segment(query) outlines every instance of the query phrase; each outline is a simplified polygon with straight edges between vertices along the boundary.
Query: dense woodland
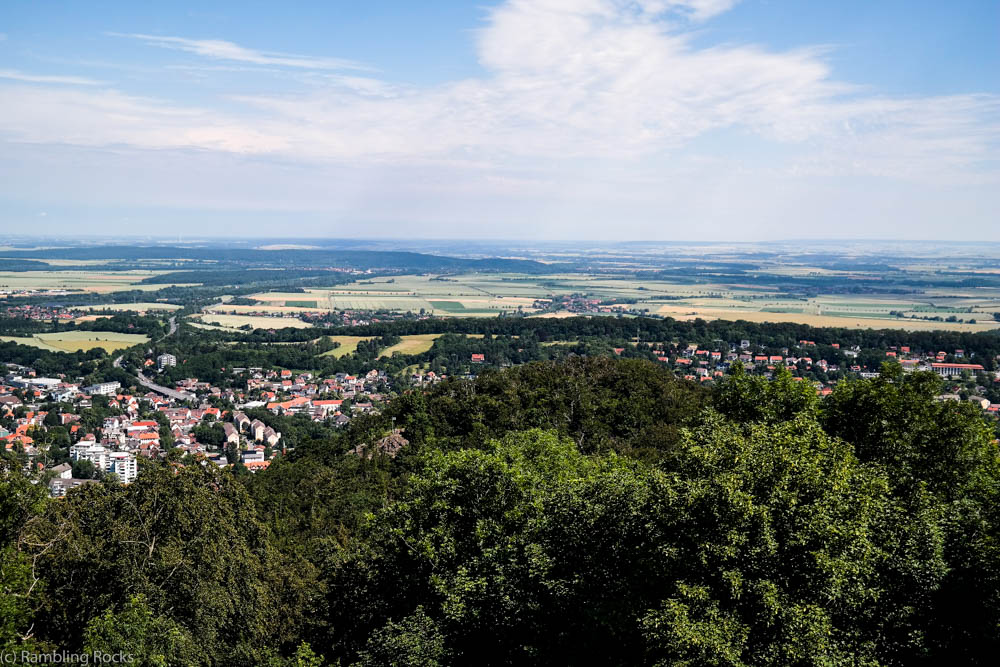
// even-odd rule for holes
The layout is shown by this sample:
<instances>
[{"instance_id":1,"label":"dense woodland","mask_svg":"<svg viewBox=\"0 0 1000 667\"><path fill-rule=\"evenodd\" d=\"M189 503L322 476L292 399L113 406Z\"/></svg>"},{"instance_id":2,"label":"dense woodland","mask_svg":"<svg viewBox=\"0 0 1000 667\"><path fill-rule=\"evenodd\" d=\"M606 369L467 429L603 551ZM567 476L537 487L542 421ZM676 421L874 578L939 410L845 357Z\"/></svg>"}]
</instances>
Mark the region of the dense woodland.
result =
<instances>
[{"instance_id":1,"label":"dense woodland","mask_svg":"<svg viewBox=\"0 0 1000 667\"><path fill-rule=\"evenodd\" d=\"M289 454L255 476L177 458L148 466L133 485L95 484L53 501L7 457L0 489L0 649L125 651L141 665L591 665L992 664L1000 641L1000 461L990 428L971 404L935 401L939 378L886 366L880 379L844 382L821 403L811 388L781 373L773 382L737 371L710 390L676 379L661 366L641 359L594 358L535 363L442 383L426 393L408 392L380 415L357 418L345 431L303 439ZM395 457L386 456L378 443L395 425L409 442Z\"/></svg>"},{"instance_id":2,"label":"dense woodland","mask_svg":"<svg viewBox=\"0 0 1000 667\"><path fill-rule=\"evenodd\" d=\"M98 245L69 247L32 249L32 258L44 260L83 261L83 265L71 268L78 269L95 260L110 263L102 265L101 270L118 269L122 264L131 269L139 262L155 262L161 268L230 269L307 269L336 267L340 269L367 270L391 269L396 272L447 271L502 271L540 273L553 270L550 265L530 260L493 258L471 259L402 251L376 251L361 249L264 249L231 247L117 246ZM6 270L30 270L38 267L23 262L24 250L0 250L0 262L8 263ZM231 284L244 283L235 275Z\"/></svg>"}]
</instances>

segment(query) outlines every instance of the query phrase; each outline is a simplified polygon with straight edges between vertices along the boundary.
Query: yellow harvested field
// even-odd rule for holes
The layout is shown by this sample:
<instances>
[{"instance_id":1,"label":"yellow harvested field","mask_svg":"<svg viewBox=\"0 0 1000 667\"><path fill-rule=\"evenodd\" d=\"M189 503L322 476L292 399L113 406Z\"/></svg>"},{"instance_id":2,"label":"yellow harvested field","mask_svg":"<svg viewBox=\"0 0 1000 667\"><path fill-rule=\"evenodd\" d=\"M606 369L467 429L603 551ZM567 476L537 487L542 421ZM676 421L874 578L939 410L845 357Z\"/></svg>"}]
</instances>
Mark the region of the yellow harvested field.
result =
<instances>
[{"instance_id":1,"label":"yellow harvested field","mask_svg":"<svg viewBox=\"0 0 1000 667\"><path fill-rule=\"evenodd\" d=\"M146 342L150 339L146 335L109 332L87 331L75 331L71 332L45 333L29 337L1 336L0 340L7 342L13 342L55 352L72 352L80 350L85 351L96 348L101 348L110 353L122 349Z\"/></svg>"},{"instance_id":2,"label":"yellow harvested field","mask_svg":"<svg viewBox=\"0 0 1000 667\"><path fill-rule=\"evenodd\" d=\"M187 320L187 324L198 329L214 331L221 331L235 333L245 333L244 331L235 328L222 326L221 325L207 324L191 320Z\"/></svg>"},{"instance_id":3,"label":"yellow harvested field","mask_svg":"<svg viewBox=\"0 0 1000 667\"><path fill-rule=\"evenodd\" d=\"M36 337L26 337L4 336L0 336L0 342L13 342L22 345L33 347L51 352L63 352L65 350L46 343L46 342Z\"/></svg>"},{"instance_id":4,"label":"yellow harvested field","mask_svg":"<svg viewBox=\"0 0 1000 667\"><path fill-rule=\"evenodd\" d=\"M355 352L360 341L367 340L371 340L371 337L349 336L327 336L331 341L340 343L340 346L332 350L323 353L321 356L331 356L337 358L341 358Z\"/></svg>"},{"instance_id":5,"label":"yellow harvested field","mask_svg":"<svg viewBox=\"0 0 1000 667\"><path fill-rule=\"evenodd\" d=\"M566 318L578 316L578 314L567 311L561 311L557 312L549 312L535 315L531 315L528 317L547 318Z\"/></svg>"},{"instance_id":6,"label":"yellow harvested field","mask_svg":"<svg viewBox=\"0 0 1000 667\"><path fill-rule=\"evenodd\" d=\"M255 329L308 328L312 325L299 319L291 317L277 317L203 313L198 316L204 322L210 324L218 324L224 327L237 328L248 325Z\"/></svg>"},{"instance_id":7,"label":"yellow harvested field","mask_svg":"<svg viewBox=\"0 0 1000 667\"><path fill-rule=\"evenodd\" d=\"M434 341L443 334L424 334L422 335L414 335L402 336L402 341L399 343L383 350L379 355L380 358L389 357L396 353L407 355L421 354L431 349Z\"/></svg>"}]
</instances>

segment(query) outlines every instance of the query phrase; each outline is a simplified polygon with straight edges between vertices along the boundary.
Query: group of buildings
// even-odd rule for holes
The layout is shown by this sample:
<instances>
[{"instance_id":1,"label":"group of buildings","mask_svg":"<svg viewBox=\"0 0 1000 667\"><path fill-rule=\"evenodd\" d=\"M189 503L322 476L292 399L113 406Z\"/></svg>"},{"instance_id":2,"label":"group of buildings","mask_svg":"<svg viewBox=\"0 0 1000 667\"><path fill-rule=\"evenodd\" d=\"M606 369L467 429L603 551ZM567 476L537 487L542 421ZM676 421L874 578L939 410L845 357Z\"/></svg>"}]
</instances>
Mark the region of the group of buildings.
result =
<instances>
[{"instance_id":1,"label":"group of buildings","mask_svg":"<svg viewBox=\"0 0 1000 667\"><path fill-rule=\"evenodd\" d=\"M171 447L200 458L207 464L231 465L235 456L251 473L266 468L275 454L285 448L281 432L260 419L248 416L247 411L265 409L274 416L306 415L312 420L345 426L354 415L375 412L390 382L384 371L373 370L360 377L344 373L322 378L306 373L258 368L232 368L233 386L222 387L190 377L175 382L176 390L132 394L124 391L119 381L85 384L62 377L38 377L31 368L8 363L9 374L0 385L0 417L13 428L0 427L0 442L6 449L23 452L34 465L44 467L51 446L46 435L52 426L62 426L69 437L69 461L51 467L51 495L62 496L69 489L94 480L74 478L73 471L84 469L80 462L90 462L95 477L114 475L119 482L130 483L138 476L142 460L162 458ZM80 420L101 396L100 405L114 413L87 428ZM222 429L223 446L199 441L200 427ZM177 365L174 355L163 354L145 361L161 369ZM39 407L58 402L61 411L53 417Z\"/></svg>"},{"instance_id":2,"label":"group of buildings","mask_svg":"<svg viewBox=\"0 0 1000 667\"><path fill-rule=\"evenodd\" d=\"M35 438L57 424L69 434L69 462L52 467L51 493L55 496L89 480L73 478L74 463L89 462L97 476L114 475L122 484L134 481L144 459L159 459L172 447L200 458L206 464L229 465L238 460L251 471L264 470L275 453L287 447L279 430L264 422L274 417L302 416L337 427L347 425L355 415L376 412L391 392L391 380L384 371L374 369L362 375L339 373L326 378L284 369L232 368L224 387L192 377L173 382L174 389L132 394L123 391L119 381L85 384L62 377L39 377L29 368L8 363L9 373L0 385L0 414L6 427L0 425L0 441L8 450L16 448L34 461L45 460L46 442ZM832 393L832 385L841 377L877 377L873 359L899 362L905 371L928 370L956 383L960 380L971 386L965 392L986 411L1000 415L1000 406L982 396L992 390L969 380L997 382L996 376L962 350L917 352L903 345L877 353L835 344L818 346L807 339L787 348L771 349L743 340L732 343L717 341L711 346L676 343L649 343L659 361L671 367L679 375L692 381L709 381L725 376L737 362L752 372L770 377L780 368L788 368L797 379L814 382L820 395ZM114 413L99 424L84 425L80 417L98 398ZM409 380L418 388L440 382L445 376L431 371L415 373ZM144 366L164 369L177 366L176 356L161 354L147 358ZM199 442L204 427L215 429L213 442ZM53 416L39 407L58 402L60 410ZM485 354L474 354L472 363L489 364ZM957 393L942 395L942 399L959 398Z\"/></svg>"},{"instance_id":3,"label":"group of buildings","mask_svg":"<svg viewBox=\"0 0 1000 667\"><path fill-rule=\"evenodd\" d=\"M852 377L866 379L879 377L881 361L898 362L905 372L922 371L934 372L946 380L978 379L985 377L991 383L1000 382L997 372L987 372L984 365L968 358L964 350L923 352L912 350L907 346L892 346L878 354L877 364L863 364L859 359L864 351L858 346L847 347L836 343L818 347L814 341L802 340L791 348L785 347L778 350L768 350L743 339L737 343L728 344L719 341L715 346L652 344L660 362L668 365L680 376L688 380L704 382L724 377L736 363L740 363L746 371L770 377L780 368L787 368L798 380L808 380L818 376L823 377L826 381L816 381L817 389L822 396L831 393L832 387L839 379ZM991 404L983 409L997 413L998 406ZM615 353L622 354L625 348L616 348Z\"/></svg>"}]
</instances>

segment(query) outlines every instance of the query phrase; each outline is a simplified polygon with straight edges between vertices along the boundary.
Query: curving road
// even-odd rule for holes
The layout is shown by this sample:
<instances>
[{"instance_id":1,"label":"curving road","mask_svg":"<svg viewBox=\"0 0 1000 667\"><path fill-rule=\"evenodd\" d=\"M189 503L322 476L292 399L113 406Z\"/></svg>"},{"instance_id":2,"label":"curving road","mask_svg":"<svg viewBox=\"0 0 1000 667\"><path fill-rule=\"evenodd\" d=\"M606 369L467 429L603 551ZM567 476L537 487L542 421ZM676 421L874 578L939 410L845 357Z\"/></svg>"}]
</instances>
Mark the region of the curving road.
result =
<instances>
[{"instance_id":1,"label":"curving road","mask_svg":"<svg viewBox=\"0 0 1000 667\"><path fill-rule=\"evenodd\" d=\"M191 394L159 385L154 383L139 372L136 379L140 385L155 392L176 400L185 401L195 398ZM173 335L177 330L176 316L169 317L169 331L160 340ZM120 355L113 360L113 366L116 368L121 368L121 362L124 355Z\"/></svg>"}]
</instances>

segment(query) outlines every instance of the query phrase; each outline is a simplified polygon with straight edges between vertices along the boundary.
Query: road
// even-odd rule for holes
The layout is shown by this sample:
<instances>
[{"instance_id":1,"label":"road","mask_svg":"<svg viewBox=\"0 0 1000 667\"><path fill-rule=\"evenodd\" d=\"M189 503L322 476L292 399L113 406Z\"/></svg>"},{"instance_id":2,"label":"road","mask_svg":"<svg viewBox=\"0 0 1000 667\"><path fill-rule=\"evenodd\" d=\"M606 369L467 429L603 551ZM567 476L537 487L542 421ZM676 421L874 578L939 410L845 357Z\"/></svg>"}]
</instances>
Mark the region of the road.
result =
<instances>
[{"instance_id":1,"label":"road","mask_svg":"<svg viewBox=\"0 0 1000 667\"><path fill-rule=\"evenodd\" d=\"M176 400L185 401L194 397L190 394L165 387L154 383L146 377L140 372L137 377L137 380L140 385L155 392ZM173 335L177 330L176 316L169 317L169 331L160 340ZM112 361L115 368L121 368L121 363L123 356L121 354Z\"/></svg>"},{"instance_id":2,"label":"road","mask_svg":"<svg viewBox=\"0 0 1000 667\"><path fill-rule=\"evenodd\" d=\"M194 398L191 394L179 391L155 384L139 372L138 377L139 384L150 390L176 400L185 401Z\"/></svg>"},{"instance_id":3,"label":"road","mask_svg":"<svg viewBox=\"0 0 1000 667\"><path fill-rule=\"evenodd\" d=\"M176 320L176 316L171 316L168 321L169 327L169 331L159 340L162 340L174 334L177 330L178 326ZM124 355L120 355L113 360L113 367L117 368L121 368L121 362Z\"/></svg>"}]
</instances>

